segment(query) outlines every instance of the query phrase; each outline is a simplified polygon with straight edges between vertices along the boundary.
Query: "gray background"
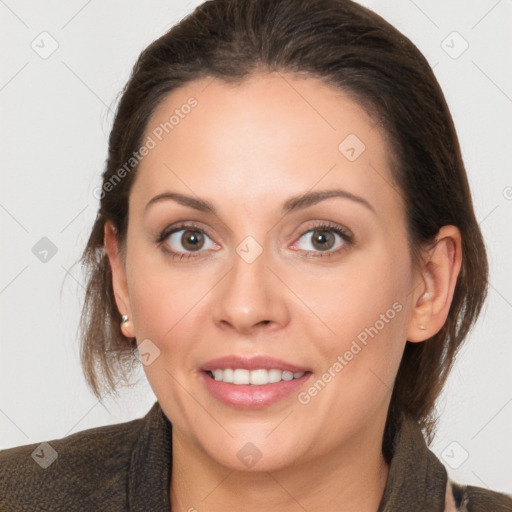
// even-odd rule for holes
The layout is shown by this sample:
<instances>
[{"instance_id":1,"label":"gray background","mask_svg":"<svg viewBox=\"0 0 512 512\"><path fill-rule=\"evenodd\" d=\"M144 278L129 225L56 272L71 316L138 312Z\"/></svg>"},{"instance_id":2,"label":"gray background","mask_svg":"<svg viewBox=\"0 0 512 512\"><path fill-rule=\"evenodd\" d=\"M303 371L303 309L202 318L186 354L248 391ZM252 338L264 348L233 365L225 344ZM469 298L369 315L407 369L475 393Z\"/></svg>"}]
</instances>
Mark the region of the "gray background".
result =
<instances>
[{"instance_id":1,"label":"gray background","mask_svg":"<svg viewBox=\"0 0 512 512\"><path fill-rule=\"evenodd\" d=\"M156 400L141 369L137 386L122 392L117 402L108 396L99 401L87 390L79 364L77 330L84 280L78 261L99 205L92 192L99 185L107 150L107 140L117 99L139 52L202 1L120 1L76 0L65 2L0 0L0 14L2 18L0 97L2 104L0 219L2 227L0 291L1 320L0 416L1 448L55 439L92 427L125 421L144 415ZM442 417L432 450L442 458L453 480L512 493L512 393L510 323L512 308L511 258L512 244L512 190L511 155L512 133L511 0L454 0L439 2L420 0L396 0L392 2L364 2L411 38L429 60L445 93L457 127L472 189L476 210L488 247L491 267L489 295L484 312L457 361L439 405Z\"/></svg>"}]
</instances>

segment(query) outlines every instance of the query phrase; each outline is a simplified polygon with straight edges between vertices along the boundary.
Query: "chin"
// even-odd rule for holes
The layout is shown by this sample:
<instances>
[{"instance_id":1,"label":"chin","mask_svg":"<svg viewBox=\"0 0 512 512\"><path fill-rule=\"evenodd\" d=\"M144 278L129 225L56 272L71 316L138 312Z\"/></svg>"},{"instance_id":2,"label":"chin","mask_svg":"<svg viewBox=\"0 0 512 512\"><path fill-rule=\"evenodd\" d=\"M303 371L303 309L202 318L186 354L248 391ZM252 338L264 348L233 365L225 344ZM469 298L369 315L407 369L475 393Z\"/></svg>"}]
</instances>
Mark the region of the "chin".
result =
<instances>
[{"instance_id":1,"label":"chin","mask_svg":"<svg viewBox=\"0 0 512 512\"><path fill-rule=\"evenodd\" d=\"M278 450L274 445L270 446L258 446L250 441L240 444L235 442L231 448L223 447L219 449L208 450L209 455L217 464L221 465L230 470L236 471L256 473L282 470L297 464L299 460L296 450Z\"/></svg>"}]
</instances>

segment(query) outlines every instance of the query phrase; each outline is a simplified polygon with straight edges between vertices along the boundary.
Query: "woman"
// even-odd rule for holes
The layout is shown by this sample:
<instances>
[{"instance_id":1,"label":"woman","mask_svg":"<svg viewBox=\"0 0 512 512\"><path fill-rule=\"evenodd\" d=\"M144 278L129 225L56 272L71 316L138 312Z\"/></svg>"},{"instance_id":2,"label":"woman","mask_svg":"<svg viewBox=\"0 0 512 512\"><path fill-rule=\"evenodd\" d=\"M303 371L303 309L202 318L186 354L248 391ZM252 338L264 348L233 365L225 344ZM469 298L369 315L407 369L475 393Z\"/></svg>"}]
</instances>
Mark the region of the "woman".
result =
<instances>
[{"instance_id":1,"label":"woman","mask_svg":"<svg viewBox=\"0 0 512 512\"><path fill-rule=\"evenodd\" d=\"M442 93L427 62L410 41L374 13L348 0L214 1L205 3L143 51L123 92L110 137L108 161L99 195L100 209L83 257L89 277L82 319L84 372L97 397L116 387L139 360L158 400L144 419L89 430L47 443L2 451L1 510L299 510L374 511L512 510L512 499L504 494L449 482L443 464L426 448L435 427L434 406L456 353L480 311L486 293L487 261L453 124Z\"/></svg>"}]
</instances>

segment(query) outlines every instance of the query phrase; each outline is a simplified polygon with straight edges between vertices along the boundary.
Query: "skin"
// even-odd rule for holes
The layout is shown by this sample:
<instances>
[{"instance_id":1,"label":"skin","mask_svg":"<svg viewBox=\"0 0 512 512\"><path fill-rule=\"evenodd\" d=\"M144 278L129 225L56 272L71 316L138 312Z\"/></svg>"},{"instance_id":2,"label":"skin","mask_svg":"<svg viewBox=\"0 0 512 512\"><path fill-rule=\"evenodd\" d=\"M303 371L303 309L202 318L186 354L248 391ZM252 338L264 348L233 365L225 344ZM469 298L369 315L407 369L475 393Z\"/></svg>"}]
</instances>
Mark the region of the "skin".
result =
<instances>
[{"instance_id":1,"label":"skin","mask_svg":"<svg viewBox=\"0 0 512 512\"><path fill-rule=\"evenodd\" d=\"M169 485L172 510L224 511L228 510L313 510L376 511L383 496L388 470L380 449L391 391L406 341L422 342L440 330L447 316L461 262L460 234L456 227L446 226L439 231L435 248L425 248L422 263L413 263L407 241L404 205L390 172L390 151L376 122L348 95L313 78L301 78L279 73L260 73L234 86L212 78L194 82L172 92L159 106L147 125L146 136L193 95L199 103L141 162L129 198L129 218L126 247L120 249L112 223L105 224L105 245L112 269L118 311L130 317L124 334L152 342L161 353L143 370L163 410L173 425L173 472ZM323 375L366 327L372 326L397 302L402 308L307 405L300 403L295 393L263 409L244 410L218 402L205 388L198 371L206 361L226 355L269 355L313 370L304 391ZM338 188L365 199L372 209L355 200L337 197L282 215L281 205L293 195ZM145 209L151 198L168 190L208 200L215 206L218 214L204 213L165 199ZM158 234L181 221L195 221L206 237L195 253L183 231L159 244ZM314 244L317 220L351 231L354 242L348 243L332 231L326 250ZM350 134L356 134L366 148L355 161L349 161L337 147ZM249 264L235 250L248 235L256 240L263 252ZM236 455L250 441L261 451L261 460L248 469ZM194 256L189 259L173 259L163 247Z\"/></svg>"}]
</instances>

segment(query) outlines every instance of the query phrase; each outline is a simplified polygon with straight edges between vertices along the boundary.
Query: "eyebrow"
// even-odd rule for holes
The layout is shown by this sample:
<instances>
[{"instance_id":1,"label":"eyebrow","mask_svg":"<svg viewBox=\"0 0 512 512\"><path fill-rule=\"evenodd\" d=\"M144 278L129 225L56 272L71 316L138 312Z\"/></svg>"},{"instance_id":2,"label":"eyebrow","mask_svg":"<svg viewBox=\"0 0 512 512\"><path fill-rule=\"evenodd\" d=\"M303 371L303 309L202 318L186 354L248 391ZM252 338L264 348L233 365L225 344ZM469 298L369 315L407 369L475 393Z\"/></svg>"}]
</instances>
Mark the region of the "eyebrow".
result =
<instances>
[{"instance_id":1,"label":"eyebrow","mask_svg":"<svg viewBox=\"0 0 512 512\"><path fill-rule=\"evenodd\" d=\"M290 212L295 211L309 207L329 198L339 197L359 203L374 213L376 213L372 205L364 198L341 189L331 189L304 193L290 198L283 203L282 210L282 214L286 214ZM152 198L145 206L145 212L153 204L164 201L172 200L180 204L200 211L217 215L214 205L209 201L174 192L164 192Z\"/></svg>"}]
</instances>

